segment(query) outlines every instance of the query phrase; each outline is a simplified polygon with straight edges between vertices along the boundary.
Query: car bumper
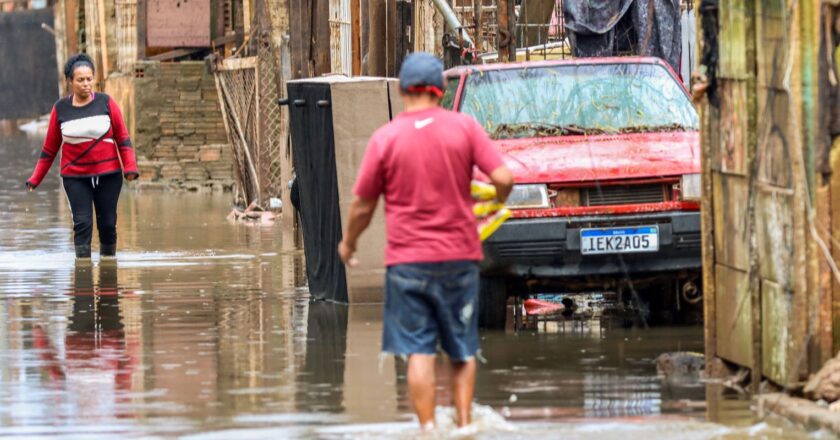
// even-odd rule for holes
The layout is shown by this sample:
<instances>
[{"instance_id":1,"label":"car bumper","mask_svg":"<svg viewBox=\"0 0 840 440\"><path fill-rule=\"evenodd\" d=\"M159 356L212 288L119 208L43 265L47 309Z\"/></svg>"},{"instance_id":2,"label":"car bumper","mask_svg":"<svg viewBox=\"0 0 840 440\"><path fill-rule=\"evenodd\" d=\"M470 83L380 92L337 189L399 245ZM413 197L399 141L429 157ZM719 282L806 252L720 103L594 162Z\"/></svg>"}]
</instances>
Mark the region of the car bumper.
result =
<instances>
[{"instance_id":1,"label":"car bumper","mask_svg":"<svg viewBox=\"0 0 840 440\"><path fill-rule=\"evenodd\" d=\"M483 274L490 276L556 278L584 278L699 270L701 266L701 237L700 214L696 211L680 211L626 215L538 218L509 220L484 243L485 258L482 267ZM637 226L647 226L658 225L660 246L657 252L603 255L582 255L580 248L580 230L586 228Z\"/></svg>"}]
</instances>

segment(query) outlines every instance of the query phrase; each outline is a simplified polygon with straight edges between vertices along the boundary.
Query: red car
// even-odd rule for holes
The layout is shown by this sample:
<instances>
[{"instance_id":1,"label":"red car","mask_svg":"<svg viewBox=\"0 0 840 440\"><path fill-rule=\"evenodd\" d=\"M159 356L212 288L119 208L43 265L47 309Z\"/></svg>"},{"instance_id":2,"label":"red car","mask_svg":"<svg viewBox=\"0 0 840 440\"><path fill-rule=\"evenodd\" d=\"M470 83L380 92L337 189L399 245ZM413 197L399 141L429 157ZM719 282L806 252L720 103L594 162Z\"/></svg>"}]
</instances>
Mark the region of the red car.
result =
<instances>
[{"instance_id":1,"label":"red car","mask_svg":"<svg viewBox=\"0 0 840 440\"><path fill-rule=\"evenodd\" d=\"M517 184L507 205L513 210L513 216L485 244L485 259L482 269L481 317L484 327L504 326L508 297L547 292L610 290L629 298L644 290L646 301L673 308L700 301L701 237L699 210L700 186L699 118L680 79L665 62L655 58L615 57L509 64L462 66L446 72L448 82L443 106L474 116L491 135L515 176Z\"/></svg>"}]
</instances>

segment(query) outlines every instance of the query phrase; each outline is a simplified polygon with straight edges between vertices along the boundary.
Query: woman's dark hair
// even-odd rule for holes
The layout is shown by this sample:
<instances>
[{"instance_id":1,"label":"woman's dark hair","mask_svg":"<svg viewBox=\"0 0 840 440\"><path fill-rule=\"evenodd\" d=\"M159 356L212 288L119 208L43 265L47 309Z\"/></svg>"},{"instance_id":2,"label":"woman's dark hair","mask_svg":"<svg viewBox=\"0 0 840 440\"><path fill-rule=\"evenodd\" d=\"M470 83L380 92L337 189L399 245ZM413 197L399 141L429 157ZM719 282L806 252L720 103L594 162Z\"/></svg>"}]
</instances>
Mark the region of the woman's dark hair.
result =
<instances>
[{"instance_id":1,"label":"woman's dark hair","mask_svg":"<svg viewBox=\"0 0 840 440\"><path fill-rule=\"evenodd\" d=\"M79 53L70 57L67 61L64 67L64 74L66 78L72 80L76 68L84 66L84 67L88 67L93 71L95 71L93 60L87 54L83 53Z\"/></svg>"}]
</instances>

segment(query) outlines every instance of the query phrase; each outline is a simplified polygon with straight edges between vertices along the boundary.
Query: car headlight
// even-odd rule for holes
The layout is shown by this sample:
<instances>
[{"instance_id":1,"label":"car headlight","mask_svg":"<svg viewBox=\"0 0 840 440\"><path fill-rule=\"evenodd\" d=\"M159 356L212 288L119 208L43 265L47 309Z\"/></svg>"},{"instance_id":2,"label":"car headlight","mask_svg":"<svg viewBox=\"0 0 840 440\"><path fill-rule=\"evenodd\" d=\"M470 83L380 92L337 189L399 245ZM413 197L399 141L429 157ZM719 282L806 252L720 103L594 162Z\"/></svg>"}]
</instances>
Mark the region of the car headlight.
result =
<instances>
[{"instance_id":1,"label":"car headlight","mask_svg":"<svg viewBox=\"0 0 840 440\"><path fill-rule=\"evenodd\" d=\"M682 176L680 187L682 200L685 201L700 201L702 197L702 183L701 174L688 174Z\"/></svg>"},{"instance_id":2,"label":"car headlight","mask_svg":"<svg viewBox=\"0 0 840 440\"><path fill-rule=\"evenodd\" d=\"M513 209L523 209L546 208L550 206L549 202L547 185L539 184L528 184L524 185L514 185L511 193L506 203L507 207Z\"/></svg>"}]
</instances>

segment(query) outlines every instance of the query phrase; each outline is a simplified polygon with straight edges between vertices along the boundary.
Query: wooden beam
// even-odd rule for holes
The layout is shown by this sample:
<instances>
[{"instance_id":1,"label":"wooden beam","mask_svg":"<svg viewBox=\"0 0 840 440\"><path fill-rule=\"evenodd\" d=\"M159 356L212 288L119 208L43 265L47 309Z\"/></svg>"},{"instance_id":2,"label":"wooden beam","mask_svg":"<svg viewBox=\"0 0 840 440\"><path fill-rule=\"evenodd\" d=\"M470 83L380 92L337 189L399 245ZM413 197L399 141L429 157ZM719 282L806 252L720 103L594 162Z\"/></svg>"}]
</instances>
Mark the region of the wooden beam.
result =
<instances>
[{"instance_id":1,"label":"wooden beam","mask_svg":"<svg viewBox=\"0 0 840 440\"><path fill-rule=\"evenodd\" d=\"M384 36L386 35L386 0L368 0L369 28L368 37L368 47L367 51L368 59L368 70L367 74L373 76L386 76L386 44Z\"/></svg>"},{"instance_id":2,"label":"wooden beam","mask_svg":"<svg viewBox=\"0 0 840 440\"><path fill-rule=\"evenodd\" d=\"M352 51L352 75L356 76L361 74L361 16L361 0L350 0L351 16L351 29Z\"/></svg>"},{"instance_id":3,"label":"wooden beam","mask_svg":"<svg viewBox=\"0 0 840 440\"><path fill-rule=\"evenodd\" d=\"M189 48L187 49L177 49L169 51L149 57L148 59L154 61L167 61L186 56L199 52L206 48Z\"/></svg>"},{"instance_id":4,"label":"wooden beam","mask_svg":"<svg viewBox=\"0 0 840 440\"><path fill-rule=\"evenodd\" d=\"M250 35L251 23L253 18L252 13L253 8L252 7L250 0L242 0L243 10L243 15L244 35Z\"/></svg>"},{"instance_id":5,"label":"wooden beam","mask_svg":"<svg viewBox=\"0 0 840 440\"><path fill-rule=\"evenodd\" d=\"M313 64L314 72L314 76L320 76L331 72L330 34L329 13L329 0L313 0L313 41L311 60Z\"/></svg>"},{"instance_id":6,"label":"wooden beam","mask_svg":"<svg viewBox=\"0 0 840 440\"><path fill-rule=\"evenodd\" d=\"M69 56L78 52L78 43L77 20L78 6L79 8L78 0L64 0L65 14L65 35L67 51L67 55Z\"/></svg>"},{"instance_id":7,"label":"wooden beam","mask_svg":"<svg viewBox=\"0 0 840 440\"><path fill-rule=\"evenodd\" d=\"M397 29L397 0L386 0L386 11L385 40L386 52L385 75L392 77L396 76L396 60L398 32Z\"/></svg>"}]
</instances>

